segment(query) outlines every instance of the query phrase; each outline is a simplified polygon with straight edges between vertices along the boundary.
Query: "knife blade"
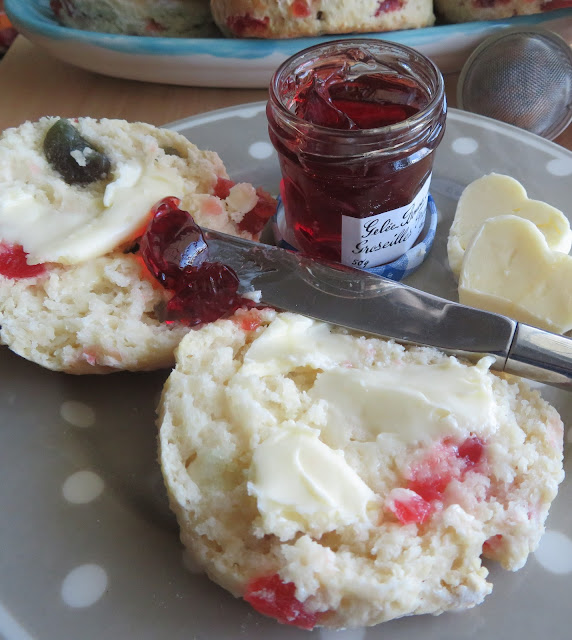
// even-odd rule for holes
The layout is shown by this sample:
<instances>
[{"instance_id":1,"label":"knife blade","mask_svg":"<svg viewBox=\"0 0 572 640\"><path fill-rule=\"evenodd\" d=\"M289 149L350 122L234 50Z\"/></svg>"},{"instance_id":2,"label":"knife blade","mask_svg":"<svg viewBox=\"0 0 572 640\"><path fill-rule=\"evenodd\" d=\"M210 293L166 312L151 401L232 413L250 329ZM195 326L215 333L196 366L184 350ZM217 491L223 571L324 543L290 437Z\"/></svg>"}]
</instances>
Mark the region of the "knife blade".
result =
<instances>
[{"instance_id":1,"label":"knife blade","mask_svg":"<svg viewBox=\"0 0 572 640\"><path fill-rule=\"evenodd\" d=\"M242 292L257 290L261 292L261 303L347 328L404 344L434 347L448 353L475 361L486 355L494 357L492 368L572 391L572 340L516 321L507 317L463 305L413 288L392 280L337 263L314 259L299 253L274 246L250 241L202 228L209 250L209 262L220 262L233 269L240 279Z\"/></svg>"}]
</instances>

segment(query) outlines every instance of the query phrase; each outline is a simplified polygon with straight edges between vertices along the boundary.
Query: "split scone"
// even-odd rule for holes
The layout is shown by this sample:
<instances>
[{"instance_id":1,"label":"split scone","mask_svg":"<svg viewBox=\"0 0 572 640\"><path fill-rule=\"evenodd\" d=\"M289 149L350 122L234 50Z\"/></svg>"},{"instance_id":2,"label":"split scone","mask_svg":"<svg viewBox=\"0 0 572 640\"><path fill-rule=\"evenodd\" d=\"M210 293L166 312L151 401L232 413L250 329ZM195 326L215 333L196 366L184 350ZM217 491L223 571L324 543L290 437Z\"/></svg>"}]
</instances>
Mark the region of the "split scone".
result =
<instances>
[{"instance_id":1,"label":"split scone","mask_svg":"<svg viewBox=\"0 0 572 640\"><path fill-rule=\"evenodd\" d=\"M215 37L220 34L212 19L208 0L50 0L50 5L58 20L65 26L88 31L128 35L178 37Z\"/></svg>"},{"instance_id":2,"label":"split scone","mask_svg":"<svg viewBox=\"0 0 572 640\"><path fill-rule=\"evenodd\" d=\"M198 224L255 240L271 211L269 195L245 183L233 185L217 153L200 150L180 134L146 124L116 120L81 118L70 121L48 116L35 123L29 122L0 134L0 344L8 345L14 352L45 367L72 373L100 373L118 370L148 370L172 365L174 348L188 329L179 322L165 322L165 306L173 293L159 285L144 266L139 249L139 240L153 214L153 206L166 197L177 197Z\"/></svg>"},{"instance_id":3,"label":"split scone","mask_svg":"<svg viewBox=\"0 0 572 640\"><path fill-rule=\"evenodd\" d=\"M316 625L337 628L371 625L403 616L466 609L480 603L492 589L482 557L498 560L508 570L520 569L542 535L548 510L562 478L563 427L558 412L520 380L500 377L489 372L489 357L472 366L431 348L410 348L357 334L294 314L252 309L188 334L177 349L177 364L165 386L160 407L160 460L172 508L178 519L185 551L218 583L277 621L309 629Z\"/></svg>"},{"instance_id":4,"label":"split scone","mask_svg":"<svg viewBox=\"0 0 572 640\"><path fill-rule=\"evenodd\" d=\"M358 32L381 32L430 26L434 23L433 4L431 0L211 0L211 7L214 20L224 34L233 37L286 38Z\"/></svg>"}]
</instances>

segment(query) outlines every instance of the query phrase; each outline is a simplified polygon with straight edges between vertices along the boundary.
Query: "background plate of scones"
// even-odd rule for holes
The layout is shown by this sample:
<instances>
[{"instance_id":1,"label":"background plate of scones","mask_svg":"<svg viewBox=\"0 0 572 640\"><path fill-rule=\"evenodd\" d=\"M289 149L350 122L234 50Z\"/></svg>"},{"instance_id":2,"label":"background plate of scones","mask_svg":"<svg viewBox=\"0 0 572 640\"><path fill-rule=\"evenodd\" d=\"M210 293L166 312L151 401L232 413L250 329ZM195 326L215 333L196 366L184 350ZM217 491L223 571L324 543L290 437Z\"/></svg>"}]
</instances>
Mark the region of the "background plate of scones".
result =
<instances>
[{"instance_id":1,"label":"background plate of scones","mask_svg":"<svg viewBox=\"0 0 572 640\"><path fill-rule=\"evenodd\" d=\"M18 30L55 57L91 71L129 79L194 86L267 88L273 70L285 59L304 48L324 41L355 34L390 40L417 48L436 62L443 72L458 71L474 47L498 29L520 25L542 25L569 39L572 35L572 0L201 0L6 0L6 11Z\"/></svg>"},{"instance_id":2,"label":"background plate of scones","mask_svg":"<svg viewBox=\"0 0 572 640\"><path fill-rule=\"evenodd\" d=\"M207 113L160 128L115 120L43 118L0 134L0 635L7 640L235 639L448 640L568 638L572 564L572 398L567 392L492 372L489 356L471 364L429 348L409 348L296 315L258 306L255 297L234 299L227 275L219 262L180 266L179 259L203 248L188 212L201 224L256 241L275 208L281 170L269 140L263 102ZM431 188L439 213L436 239L424 262L405 283L455 301L469 295L474 305L503 304L502 310L564 334L572 331L572 306L567 284L572 263L569 188L572 154L554 144L507 125L452 109L435 162ZM229 311L221 319L208 318L221 292ZM199 275L210 273L206 298Z\"/></svg>"}]
</instances>

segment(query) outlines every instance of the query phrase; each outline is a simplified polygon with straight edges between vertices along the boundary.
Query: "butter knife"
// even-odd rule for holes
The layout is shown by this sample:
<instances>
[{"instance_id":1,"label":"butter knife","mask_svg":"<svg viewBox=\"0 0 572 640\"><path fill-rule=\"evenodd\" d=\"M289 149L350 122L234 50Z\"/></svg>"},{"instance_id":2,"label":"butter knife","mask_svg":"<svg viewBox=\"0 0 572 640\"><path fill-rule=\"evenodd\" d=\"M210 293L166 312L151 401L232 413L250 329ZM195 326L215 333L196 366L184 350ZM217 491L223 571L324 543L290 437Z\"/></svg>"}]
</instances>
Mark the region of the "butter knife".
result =
<instances>
[{"instance_id":1,"label":"butter knife","mask_svg":"<svg viewBox=\"0 0 572 640\"><path fill-rule=\"evenodd\" d=\"M265 244L253 242L203 228L209 251L209 261L222 263L232 268L240 278L242 292L259 290L264 304L404 344L428 346L475 361L487 354L495 359L491 368L572 391L572 339L521 323L504 316L465 306L364 271L334 263L310 258L302 254Z\"/></svg>"}]
</instances>

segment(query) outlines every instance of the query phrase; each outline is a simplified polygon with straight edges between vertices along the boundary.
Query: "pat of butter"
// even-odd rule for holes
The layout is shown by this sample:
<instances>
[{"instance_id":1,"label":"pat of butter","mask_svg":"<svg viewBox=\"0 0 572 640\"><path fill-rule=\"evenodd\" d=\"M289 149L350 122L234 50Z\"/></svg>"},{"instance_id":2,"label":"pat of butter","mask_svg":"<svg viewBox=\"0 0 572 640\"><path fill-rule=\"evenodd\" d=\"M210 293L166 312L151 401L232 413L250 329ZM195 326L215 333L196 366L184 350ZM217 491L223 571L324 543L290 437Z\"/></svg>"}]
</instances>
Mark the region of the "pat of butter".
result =
<instances>
[{"instance_id":1,"label":"pat of butter","mask_svg":"<svg viewBox=\"0 0 572 640\"><path fill-rule=\"evenodd\" d=\"M359 359L359 353L357 353L355 339L348 335L331 333L331 326L325 323L318 323L309 318L292 314L283 314L274 320L268 328L253 343L244 357L241 373L256 375L270 375L289 372L300 367L311 367L317 369L326 369L341 363L356 363Z\"/></svg>"},{"instance_id":2,"label":"pat of butter","mask_svg":"<svg viewBox=\"0 0 572 640\"><path fill-rule=\"evenodd\" d=\"M165 197L183 193L182 179L165 175L153 169L143 169L139 164L119 165L116 174L116 179L108 185L102 198L90 201L88 205L76 206L72 198L57 205L40 201L31 194L22 191L4 195L0 207L0 239L13 244L20 244L28 254L28 264L51 262L66 264L75 264L106 254L134 237L148 220L151 207Z\"/></svg>"},{"instance_id":3,"label":"pat of butter","mask_svg":"<svg viewBox=\"0 0 572 640\"><path fill-rule=\"evenodd\" d=\"M249 473L248 493L256 497L264 531L288 540L300 531L318 535L345 525L368 520L368 508L376 509L376 496L347 463L342 452L333 450L321 441L313 429L293 425L285 427L280 431L271 435L255 449Z\"/></svg>"},{"instance_id":4,"label":"pat of butter","mask_svg":"<svg viewBox=\"0 0 572 640\"><path fill-rule=\"evenodd\" d=\"M459 276L465 251L475 235L486 220L502 215L515 215L528 220L535 224L544 236L549 247L553 250L568 253L572 245L572 233L568 219L561 211L541 201L529 199L525 188L516 180L508 176L493 173L475 180L466 187L459 200L449 235L447 248L450 267L455 275Z\"/></svg>"},{"instance_id":5,"label":"pat of butter","mask_svg":"<svg viewBox=\"0 0 572 640\"><path fill-rule=\"evenodd\" d=\"M457 433L465 435L474 428L494 430L496 426L495 406L488 368L492 362L492 358L483 358L477 366L467 367L452 357L443 362L433 365L408 364L384 369L363 370L338 368L318 374L315 386L308 392L314 401L325 401L328 417L326 430L334 435L350 429L354 439L365 441L374 441L382 434L391 434L407 442L435 441Z\"/></svg>"},{"instance_id":6,"label":"pat of butter","mask_svg":"<svg viewBox=\"0 0 572 640\"><path fill-rule=\"evenodd\" d=\"M509 316L517 320L557 333L562 333L572 330L572 297L568 288L572 279L572 257L550 249L544 236L532 222L516 216L509 215L486 221L465 254L459 284L459 297L461 303Z\"/></svg>"},{"instance_id":7,"label":"pat of butter","mask_svg":"<svg viewBox=\"0 0 572 640\"><path fill-rule=\"evenodd\" d=\"M107 185L103 197L103 203L104 207L110 207L122 190L131 188L135 186L141 177L142 173L142 167L137 163L127 163L119 166L116 173L115 180Z\"/></svg>"}]
</instances>

